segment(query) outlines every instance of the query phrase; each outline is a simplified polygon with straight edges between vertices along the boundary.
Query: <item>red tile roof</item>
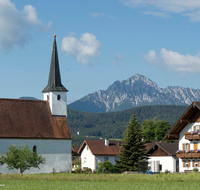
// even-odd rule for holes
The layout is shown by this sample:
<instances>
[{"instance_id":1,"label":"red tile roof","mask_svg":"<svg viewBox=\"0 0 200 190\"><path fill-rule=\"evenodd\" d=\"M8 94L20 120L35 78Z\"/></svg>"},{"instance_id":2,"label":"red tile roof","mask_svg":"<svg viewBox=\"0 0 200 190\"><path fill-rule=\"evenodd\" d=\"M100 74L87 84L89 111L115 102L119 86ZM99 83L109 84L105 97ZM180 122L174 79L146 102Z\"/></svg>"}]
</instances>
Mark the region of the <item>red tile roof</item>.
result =
<instances>
[{"instance_id":1,"label":"red tile roof","mask_svg":"<svg viewBox=\"0 0 200 190\"><path fill-rule=\"evenodd\" d=\"M51 115L51 112L47 101L37 100L10 99L0 99L0 138L51 138L68 139L72 138L66 117L56 117Z\"/></svg>"},{"instance_id":2,"label":"red tile roof","mask_svg":"<svg viewBox=\"0 0 200 190\"><path fill-rule=\"evenodd\" d=\"M116 141L109 140L109 146L105 146L105 140L85 140L81 146L78 152L78 153L82 154L81 153L83 150L86 144L88 146L93 155L118 155L120 152L121 146L119 146L119 142L121 143L121 141Z\"/></svg>"}]
</instances>

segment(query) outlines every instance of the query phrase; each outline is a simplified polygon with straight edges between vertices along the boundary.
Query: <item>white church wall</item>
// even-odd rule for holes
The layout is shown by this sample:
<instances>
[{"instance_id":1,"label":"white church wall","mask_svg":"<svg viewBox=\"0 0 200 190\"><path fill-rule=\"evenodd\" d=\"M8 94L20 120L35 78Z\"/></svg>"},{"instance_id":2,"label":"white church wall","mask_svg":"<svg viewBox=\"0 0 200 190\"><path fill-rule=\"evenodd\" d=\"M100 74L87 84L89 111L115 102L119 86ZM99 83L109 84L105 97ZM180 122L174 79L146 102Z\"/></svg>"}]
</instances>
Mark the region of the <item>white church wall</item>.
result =
<instances>
[{"instance_id":1,"label":"white church wall","mask_svg":"<svg viewBox=\"0 0 200 190\"><path fill-rule=\"evenodd\" d=\"M67 117L67 97L66 92L53 92L55 91L51 92L44 93L43 98L43 99L47 101L47 100L49 101L49 103L52 115L66 115ZM61 99L59 100L57 100L57 96L60 95L61 97ZM49 100L48 100L47 95L48 97L49 95Z\"/></svg>"},{"instance_id":2,"label":"white church wall","mask_svg":"<svg viewBox=\"0 0 200 190\"><path fill-rule=\"evenodd\" d=\"M42 165L39 165L40 169L32 168L30 170L26 170L24 173L30 174L37 173L50 173L54 170L52 169L55 168L56 172L71 172L71 140L67 140L59 139L61 140L55 139L5 139L0 139L0 154L6 154L4 153L8 150L7 148L10 144L17 145L21 145L25 146L26 143L32 151L33 146L36 145L37 147L37 153L41 155L46 158L46 163ZM0 173L19 173L19 170L8 170L5 164L1 166L0 167Z\"/></svg>"}]
</instances>

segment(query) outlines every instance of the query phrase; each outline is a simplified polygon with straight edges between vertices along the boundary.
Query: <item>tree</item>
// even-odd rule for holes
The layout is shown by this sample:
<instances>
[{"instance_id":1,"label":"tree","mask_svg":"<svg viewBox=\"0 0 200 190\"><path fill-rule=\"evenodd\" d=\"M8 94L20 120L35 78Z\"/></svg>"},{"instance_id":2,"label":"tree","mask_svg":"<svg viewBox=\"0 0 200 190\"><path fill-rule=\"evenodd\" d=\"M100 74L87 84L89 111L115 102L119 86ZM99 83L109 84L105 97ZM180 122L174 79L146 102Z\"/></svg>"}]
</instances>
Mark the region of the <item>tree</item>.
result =
<instances>
[{"instance_id":1,"label":"tree","mask_svg":"<svg viewBox=\"0 0 200 190\"><path fill-rule=\"evenodd\" d=\"M119 156L119 160L116 160L116 167L120 169L122 171L138 171L138 163L142 161L146 161L147 159L146 148L144 144L144 142L142 142L142 135L139 123L138 122L135 113L134 113L130 121L124 134L125 134L124 138L120 152Z\"/></svg>"},{"instance_id":2,"label":"tree","mask_svg":"<svg viewBox=\"0 0 200 190\"><path fill-rule=\"evenodd\" d=\"M26 144L25 147L21 146L15 146L11 144L12 145L8 146L8 151L6 151L5 155L2 155L1 153L0 160L0 165L7 164L7 168L10 170L15 169L19 169L21 174L26 170L29 170L31 167L38 168L40 164L44 164L45 162L45 158L44 158L40 155L39 155L35 152L33 152Z\"/></svg>"},{"instance_id":3,"label":"tree","mask_svg":"<svg viewBox=\"0 0 200 190\"><path fill-rule=\"evenodd\" d=\"M142 124L142 135L145 139L147 142L154 141L155 139L155 131L154 133L155 128L154 123L156 123L152 120L145 120Z\"/></svg>"},{"instance_id":4,"label":"tree","mask_svg":"<svg viewBox=\"0 0 200 190\"><path fill-rule=\"evenodd\" d=\"M154 126L155 130L155 139L158 141L163 140L163 138L167 132L168 132L171 127L172 126L168 123L170 122L162 121L158 121L154 124L155 128Z\"/></svg>"},{"instance_id":5,"label":"tree","mask_svg":"<svg viewBox=\"0 0 200 190\"><path fill-rule=\"evenodd\" d=\"M151 120L145 120L142 124L142 134L143 136L146 140L148 142L157 140L158 141L162 140L165 135L170 128L171 126L169 122L165 121L160 121L162 120L157 121Z\"/></svg>"}]
</instances>

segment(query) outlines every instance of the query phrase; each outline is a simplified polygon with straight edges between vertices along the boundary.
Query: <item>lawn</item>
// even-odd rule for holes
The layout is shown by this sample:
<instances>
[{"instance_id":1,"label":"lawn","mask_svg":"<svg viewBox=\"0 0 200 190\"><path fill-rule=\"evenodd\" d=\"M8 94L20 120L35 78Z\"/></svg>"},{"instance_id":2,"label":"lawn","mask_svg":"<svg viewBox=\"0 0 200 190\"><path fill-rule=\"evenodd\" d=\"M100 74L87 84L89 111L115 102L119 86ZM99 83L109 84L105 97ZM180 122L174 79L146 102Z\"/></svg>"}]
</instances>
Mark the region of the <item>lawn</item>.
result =
<instances>
[{"instance_id":1,"label":"lawn","mask_svg":"<svg viewBox=\"0 0 200 190\"><path fill-rule=\"evenodd\" d=\"M66 174L38 174L30 175L26 174L22 175L12 174L6 174L0 175L0 185L4 185L4 187L0 186L0 190L3 189L10 189L8 190L17 189L23 190L28 189L33 190L62 189L68 189L72 190L77 189L107 190L107 189L112 190L132 189L143 190L151 189L156 190L162 190L166 189L173 190L186 189L188 190L199 189L200 185L200 173L184 174L158 174L154 175L134 174L125 175L119 174L100 174L102 175L94 174Z\"/></svg>"}]
</instances>

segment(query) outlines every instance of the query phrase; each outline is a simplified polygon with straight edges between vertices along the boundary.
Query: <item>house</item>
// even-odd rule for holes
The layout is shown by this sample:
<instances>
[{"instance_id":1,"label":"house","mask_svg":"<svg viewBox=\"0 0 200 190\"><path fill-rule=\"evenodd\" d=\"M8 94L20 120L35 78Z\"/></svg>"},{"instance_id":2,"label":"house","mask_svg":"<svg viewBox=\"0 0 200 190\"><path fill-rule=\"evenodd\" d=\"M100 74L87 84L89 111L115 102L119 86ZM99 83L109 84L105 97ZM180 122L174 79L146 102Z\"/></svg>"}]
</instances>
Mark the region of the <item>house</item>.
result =
<instances>
[{"instance_id":1,"label":"house","mask_svg":"<svg viewBox=\"0 0 200 190\"><path fill-rule=\"evenodd\" d=\"M178 120L172 127L169 132L165 135L164 139L174 139L179 141L178 149L176 152L176 157L179 158L179 172L189 172L196 168L200 169L200 134L200 106L200 102L193 102L186 110Z\"/></svg>"},{"instance_id":2,"label":"house","mask_svg":"<svg viewBox=\"0 0 200 190\"><path fill-rule=\"evenodd\" d=\"M167 170L171 172L177 172L178 170L178 159L176 156L176 152L178 148L178 144L177 142L173 143L161 142L151 142L153 143L148 143L146 144L147 148L147 151L146 151L149 156L148 163L149 161L149 169L153 172L164 172Z\"/></svg>"},{"instance_id":3,"label":"house","mask_svg":"<svg viewBox=\"0 0 200 190\"><path fill-rule=\"evenodd\" d=\"M89 168L93 171L96 171L98 167L98 163L101 162L106 161L110 161L113 165L115 164L115 160L119 158L118 157L120 151L121 145L121 141L111 141L107 139L104 140L85 140L81 146L78 152L79 153L81 154L81 168L82 170L88 168Z\"/></svg>"},{"instance_id":4,"label":"house","mask_svg":"<svg viewBox=\"0 0 200 190\"><path fill-rule=\"evenodd\" d=\"M44 100L3 99L0 99L0 153L4 154L7 150L7 146L11 144L16 145L23 145L27 144L34 151L46 158L46 162L44 165L40 165L40 169L32 168L23 173L49 173L53 171L60 172L71 172L71 141L72 137L70 131L67 120L67 102L66 93L68 90L62 85L61 81L56 41L56 35L54 35L54 39L50 69L48 83L43 91L44 95ZM8 170L5 164L0 167L0 173L20 173L16 170Z\"/></svg>"}]
</instances>

